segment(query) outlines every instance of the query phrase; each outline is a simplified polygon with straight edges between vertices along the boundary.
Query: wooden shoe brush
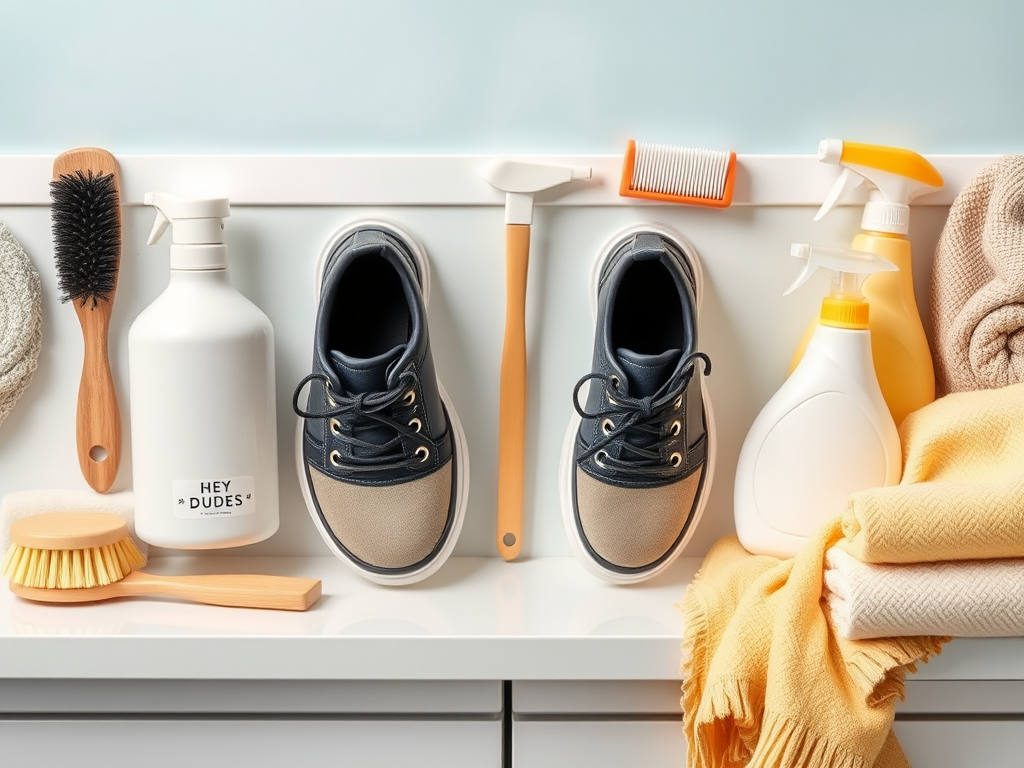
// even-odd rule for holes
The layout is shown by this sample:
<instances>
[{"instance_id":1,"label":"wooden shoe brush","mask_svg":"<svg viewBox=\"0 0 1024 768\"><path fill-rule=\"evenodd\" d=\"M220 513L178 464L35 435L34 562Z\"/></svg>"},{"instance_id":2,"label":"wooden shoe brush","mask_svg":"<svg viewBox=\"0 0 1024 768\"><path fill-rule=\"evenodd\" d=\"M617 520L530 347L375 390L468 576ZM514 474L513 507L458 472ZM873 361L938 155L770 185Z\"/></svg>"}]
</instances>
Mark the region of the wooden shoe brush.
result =
<instances>
[{"instance_id":1,"label":"wooden shoe brush","mask_svg":"<svg viewBox=\"0 0 1024 768\"><path fill-rule=\"evenodd\" d=\"M126 521L115 514L92 512L54 512L19 519L12 523L10 533L12 544L3 562L2 573L9 577L10 590L19 597L38 602L69 603L91 602L126 596L169 596L211 605L305 611L321 597L321 581L313 579L248 574L161 576L134 570L145 565L145 559L130 538Z\"/></svg>"},{"instance_id":2,"label":"wooden shoe brush","mask_svg":"<svg viewBox=\"0 0 1024 768\"><path fill-rule=\"evenodd\" d=\"M62 153L55 160L51 185L51 213L57 273L62 302L72 302L81 325L84 339L84 360L79 390L76 421L77 450L81 470L90 487L102 493L110 489L117 474L121 450L121 420L108 358L108 330L119 270L122 243L118 164L113 156L103 149L83 148Z\"/></svg>"}]
</instances>

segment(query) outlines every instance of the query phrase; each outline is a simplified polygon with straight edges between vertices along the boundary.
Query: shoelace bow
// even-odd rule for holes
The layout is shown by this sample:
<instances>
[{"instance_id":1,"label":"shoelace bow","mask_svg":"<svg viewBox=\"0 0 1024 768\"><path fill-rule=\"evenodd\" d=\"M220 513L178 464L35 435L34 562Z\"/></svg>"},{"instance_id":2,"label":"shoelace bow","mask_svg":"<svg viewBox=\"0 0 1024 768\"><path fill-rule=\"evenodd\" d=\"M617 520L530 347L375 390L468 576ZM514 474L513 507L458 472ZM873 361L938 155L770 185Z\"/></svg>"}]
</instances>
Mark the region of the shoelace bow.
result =
<instances>
[{"instance_id":1,"label":"shoelace bow","mask_svg":"<svg viewBox=\"0 0 1024 768\"><path fill-rule=\"evenodd\" d=\"M706 376L711 370L711 360L704 352L693 352L683 360L683 370L678 383L660 397L632 398L619 391L610 376L598 373L591 373L581 378L574 388L573 401L577 413L584 419L610 419L614 426L577 458L579 462L600 455L599 463L608 468L627 474L657 476L671 473L675 468L663 454L663 448L677 436L664 430L665 412L673 409L673 404L681 395L692 378L697 360L702 360ZM587 412L579 403L579 392L583 385L589 380L600 380L604 382L607 406L594 413ZM613 443L620 447L620 457L611 456L605 449ZM640 437L639 444L626 439L627 436ZM624 459L621 454L628 451L636 458ZM642 436L656 438L646 444Z\"/></svg>"},{"instance_id":2,"label":"shoelace bow","mask_svg":"<svg viewBox=\"0 0 1024 768\"><path fill-rule=\"evenodd\" d=\"M331 432L349 447L349 454L344 463L334 463L338 467L353 472L378 470L385 463L389 469L416 466L427 459L415 453L405 454L399 449L404 438L412 438L421 443L426 450L433 450L426 433L413 427L405 419L415 412L414 403L403 403L409 391L415 392L419 377L414 371L401 372L397 386L387 390L350 397L332 392L329 377L320 373L312 373L301 380L295 390L292 403L294 412L305 419L343 418L351 426L352 434L340 430ZM321 412L312 412L302 409L298 403L300 393L307 383L318 380L322 382L327 394L327 402L335 404ZM395 437L383 443L371 442L358 437L357 433L376 428L379 424L396 431ZM366 451L366 456L352 456L355 447Z\"/></svg>"}]
</instances>

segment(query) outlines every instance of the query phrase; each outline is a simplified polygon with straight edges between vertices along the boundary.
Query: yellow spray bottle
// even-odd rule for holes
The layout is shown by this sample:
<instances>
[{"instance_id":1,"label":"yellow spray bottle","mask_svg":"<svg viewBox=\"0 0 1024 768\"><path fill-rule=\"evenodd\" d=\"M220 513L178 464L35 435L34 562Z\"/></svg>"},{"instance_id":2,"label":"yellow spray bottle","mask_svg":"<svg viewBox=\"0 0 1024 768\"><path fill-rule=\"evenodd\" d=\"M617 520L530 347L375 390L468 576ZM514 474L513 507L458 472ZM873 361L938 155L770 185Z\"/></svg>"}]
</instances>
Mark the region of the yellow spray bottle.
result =
<instances>
[{"instance_id":1,"label":"yellow spray bottle","mask_svg":"<svg viewBox=\"0 0 1024 768\"><path fill-rule=\"evenodd\" d=\"M850 246L852 250L875 253L896 265L899 271L874 273L863 285L863 294L871 306L870 325L873 361L881 391L897 427L907 415L934 400L935 384L932 357L918 311L914 292L910 241L906 238L909 230L909 202L915 198L941 189L944 180L934 166L918 153L905 149L827 139L819 143L818 158L821 162L841 166L843 171L815 217L818 221L837 205L849 191L865 183L870 189L862 220L862 232L856 235ZM807 330L792 361L791 370L798 364L817 325L816 320Z\"/></svg>"}]
</instances>

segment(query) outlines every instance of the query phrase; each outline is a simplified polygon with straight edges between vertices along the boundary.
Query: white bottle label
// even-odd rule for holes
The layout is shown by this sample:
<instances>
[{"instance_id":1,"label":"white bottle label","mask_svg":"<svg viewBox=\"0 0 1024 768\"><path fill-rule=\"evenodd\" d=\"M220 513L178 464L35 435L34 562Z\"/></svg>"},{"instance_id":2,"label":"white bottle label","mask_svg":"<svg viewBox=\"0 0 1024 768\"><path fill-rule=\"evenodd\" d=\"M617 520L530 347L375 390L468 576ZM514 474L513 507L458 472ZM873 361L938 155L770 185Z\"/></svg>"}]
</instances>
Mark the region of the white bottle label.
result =
<instances>
[{"instance_id":1,"label":"white bottle label","mask_svg":"<svg viewBox=\"0 0 1024 768\"><path fill-rule=\"evenodd\" d=\"M172 485L174 500L175 517L189 519L224 517L237 517L256 513L255 482L253 476L238 476L240 477L197 480L173 480Z\"/></svg>"}]
</instances>

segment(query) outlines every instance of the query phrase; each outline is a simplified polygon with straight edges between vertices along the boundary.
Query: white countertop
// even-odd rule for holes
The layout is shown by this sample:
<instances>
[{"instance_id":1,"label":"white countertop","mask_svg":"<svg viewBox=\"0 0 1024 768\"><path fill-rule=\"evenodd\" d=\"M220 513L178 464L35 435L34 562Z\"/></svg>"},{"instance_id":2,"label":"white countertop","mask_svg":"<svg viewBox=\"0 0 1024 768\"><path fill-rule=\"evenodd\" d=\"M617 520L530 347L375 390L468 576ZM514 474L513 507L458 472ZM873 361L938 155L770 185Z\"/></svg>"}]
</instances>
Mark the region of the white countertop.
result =
<instances>
[{"instance_id":1,"label":"white countertop","mask_svg":"<svg viewBox=\"0 0 1024 768\"><path fill-rule=\"evenodd\" d=\"M452 558L438 573L417 585L385 588L363 580L335 558L176 557L153 559L145 570L162 573L252 572L315 577L323 580L323 598L305 613L216 607L158 598L130 598L84 605L36 605L0 591L0 678L380 679L433 680L500 679L670 679L678 676L682 622L675 606L699 566L700 558L683 558L653 581L629 588L600 583L571 558L545 558L507 563L497 558Z\"/></svg>"},{"instance_id":2,"label":"white countertop","mask_svg":"<svg viewBox=\"0 0 1024 768\"><path fill-rule=\"evenodd\" d=\"M438 573L420 584L396 588L378 586L361 579L335 558L178 557L153 559L146 570L162 573L237 572L271 573L322 578L325 595L317 605L305 613L214 607L158 598L133 598L74 606L33 604L0 590L0 678L243 679L288 680L678 680L682 619L675 607L700 564L700 558L683 558L654 580L627 588L596 581L572 558L543 558L506 563L497 558L452 558ZM920 679L1024 679L1024 639L958 639L915 676Z\"/></svg>"}]
</instances>

